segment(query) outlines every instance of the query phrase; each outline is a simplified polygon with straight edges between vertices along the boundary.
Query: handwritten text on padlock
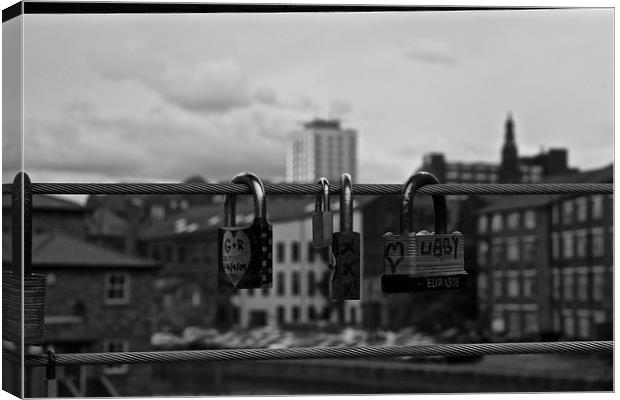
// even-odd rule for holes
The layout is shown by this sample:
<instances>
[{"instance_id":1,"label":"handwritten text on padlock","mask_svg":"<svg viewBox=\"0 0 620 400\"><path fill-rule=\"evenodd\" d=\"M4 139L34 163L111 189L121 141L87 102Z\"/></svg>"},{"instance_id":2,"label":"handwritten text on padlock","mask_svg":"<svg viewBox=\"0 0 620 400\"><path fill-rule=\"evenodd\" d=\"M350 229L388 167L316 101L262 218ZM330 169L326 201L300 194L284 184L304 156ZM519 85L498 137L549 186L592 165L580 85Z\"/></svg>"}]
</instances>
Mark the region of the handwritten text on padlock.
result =
<instances>
[{"instance_id":1,"label":"handwritten text on padlock","mask_svg":"<svg viewBox=\"0 0 620 400\"><path fill-rule=\"evenodd\" d=\"M244 275L248 268L251 257L251 246L249 238L243 230L237 231L226 231L223 236L222 243L222 263L224 271L232 284L236 287L238 283Z\"/></svg>"}]
</instances>

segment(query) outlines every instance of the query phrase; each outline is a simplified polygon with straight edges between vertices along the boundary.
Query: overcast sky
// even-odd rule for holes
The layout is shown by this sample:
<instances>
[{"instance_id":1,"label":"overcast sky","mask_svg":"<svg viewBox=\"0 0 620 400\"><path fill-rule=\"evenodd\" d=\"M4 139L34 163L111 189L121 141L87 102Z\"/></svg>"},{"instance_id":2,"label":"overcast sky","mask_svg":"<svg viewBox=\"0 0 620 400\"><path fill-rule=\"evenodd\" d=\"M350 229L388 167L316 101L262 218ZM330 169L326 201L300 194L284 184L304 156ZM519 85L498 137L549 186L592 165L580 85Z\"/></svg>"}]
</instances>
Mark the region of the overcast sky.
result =
<instances>
[{"instance_id":1,"label":"overcast sky","mask_svg":"<svg viewBox=\"0 0 620 400\"><path fill-rule=\"evenodd\" d=\"M585 169L603 166L613 160L613 10L562 10L554 11L481 11L459 12L359 13L136 15L27 15L25 22L25 163L33 181L178 181L197 173L208 179L229 179L235 174L248 169L267 179L285 176L285 136L312 117L341 117L345 126L358 130L359 183L400 183L421 164L421 155L433 151L444 152L449 160L499 162L505 116L511 111L515 119L517 144L521 155L532 155L544 147L568 147L570 165ZM10 155L13 142L4 135L3 152Z\"/></svg>"}]
</instances>

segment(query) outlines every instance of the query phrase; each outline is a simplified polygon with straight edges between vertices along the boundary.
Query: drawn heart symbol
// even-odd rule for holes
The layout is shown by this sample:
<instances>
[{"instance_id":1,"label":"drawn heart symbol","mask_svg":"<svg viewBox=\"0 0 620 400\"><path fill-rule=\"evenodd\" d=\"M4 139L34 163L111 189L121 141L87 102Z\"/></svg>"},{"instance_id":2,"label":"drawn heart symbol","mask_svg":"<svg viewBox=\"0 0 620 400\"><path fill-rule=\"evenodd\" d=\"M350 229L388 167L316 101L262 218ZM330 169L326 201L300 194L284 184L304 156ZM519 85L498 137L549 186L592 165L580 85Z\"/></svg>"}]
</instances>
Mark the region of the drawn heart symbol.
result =
<instances>
[{"instance_id":1,"label":"drawn heart symbol","mask_svg":"<svg viewBox=\"0 0 620 400\"><path fill-rule=\"evenodd\" d=\"M222 243L222 261L223 269L229 280L235 288L248 269L251 257L251 246L249 238L245 232L241 230L237 231L226 231L223 236Z\"/></svg>"},{"instance_id":2,"label":"drawn heart symbol","mask_svg":"<svg viewBox=\"0 0 620 400\"><path fill-rule=\"evenodd\" d=\"M394 273L397 266L404 258L404 245L400 242L389 242L385 248L384 255L384 259L390 263L391 272Z\"/></svg>"}]
</instances>

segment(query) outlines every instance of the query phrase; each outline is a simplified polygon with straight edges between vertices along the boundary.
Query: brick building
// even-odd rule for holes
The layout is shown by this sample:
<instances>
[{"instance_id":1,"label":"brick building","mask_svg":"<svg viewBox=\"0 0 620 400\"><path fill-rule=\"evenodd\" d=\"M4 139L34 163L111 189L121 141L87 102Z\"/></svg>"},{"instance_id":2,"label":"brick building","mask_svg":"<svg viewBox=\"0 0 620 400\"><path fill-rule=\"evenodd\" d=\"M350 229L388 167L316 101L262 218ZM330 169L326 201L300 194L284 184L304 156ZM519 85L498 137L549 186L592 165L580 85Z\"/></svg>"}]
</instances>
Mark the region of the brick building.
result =
<instances>
[{"instance_id":1,"label":"brick building","mask_svg":"<svg viewBox=\"0 0 620 400\"><path fill-rule=\"evenodd\" d=\"M516 338L535 337L552 333L567 338L594 339L611 337L612 299L613 235L613 196L576 196L514 196L492 200L490 204L478 211L476 238L477 256L477 285L481 328L494 334ZM613 182L613 166L600 169L551 177L546 181L555 183L568 182Z\"/></svg>"},{"instance_id":2,"label":"brick building","mask_svg":"<svg viewBox=\"0 0 620 400\"><path fill-rule=\"evenodd\" d=\"M327 281L330 275L325 251L313 249L311 215L314 210L314 197L269 196L267 200L268 219L273 225L273 287L269 290L253 290L223 291L217 288L217 232L223 221L223 204L216 204L191 208L166 220L142 230L139 237L139 249L144 256L164 262L165 266L157 286L163 300L157 329L177 331L188 325L211 326L299 325L326 320L343 323L360 323L359 301L332 303L327 299ZM237 213L237 225L250 224L253 218L252 200L248 195L238 198ZM354 218L355 227L359 229L360 218ZM334 229L338 229L336 211ZM337 210L337 204L333 204L332 210Z\"/></svg>"},{"instance_id":3,"label":"brick building","mask_svg":"<svg viewBox=\"0 0 620 400\"><path fill-rule=\"evenodd\" d=\"M551 256L550 260L551 272L551 319L554 331L562 332L568 338L612 340L613 306L613 195L593 195L591 196L573 196L556 198L550 203L551 213ZM613 167L606 168L576 175L565 181L592 182L613 182Z\"/></svg>"},{"instance_id":4,"label":"brick building","mask_svg":"<svg viewBox=\"0 0 620 400\"><path fill-rule=\"evenodd\" d=\"M33 225L32 250L32 270L46 275L45 335L43 348L52 348L59 353L149 350L154 311L152 307L154 279L160 267L159 263L123 254L114 250L86 240L89 232L88 210L81 205L62 198L44 195L33 195L32 221ZM102 367L92 366L80 366L59 368L58 391L60 396L146 395L150 393L149 382L151 378L150 366L138 366L119 365ZM3 269L12 269L11 244L11 206L9 196L3 196ZM29 376L31 383L26 385L28 396L45 396L43 370L34 368Z\"/></svg>"},{"instance_id":5,"label":"brick building","mask_svg":"<svg viewBox=\"0 0 620 400\"><path fill-rule=\"evenodd\" d=\"M76 237L84 237L86 233L86 219L87 211L84 206L64 198L54 196L34 194L33 197L33 212L36 218L33 218L33 233L40 233L52 229L60 230L68 235ZM11 231L11 195L2 195L2 232L7 233Z\"/></svg>"}]
</instances>

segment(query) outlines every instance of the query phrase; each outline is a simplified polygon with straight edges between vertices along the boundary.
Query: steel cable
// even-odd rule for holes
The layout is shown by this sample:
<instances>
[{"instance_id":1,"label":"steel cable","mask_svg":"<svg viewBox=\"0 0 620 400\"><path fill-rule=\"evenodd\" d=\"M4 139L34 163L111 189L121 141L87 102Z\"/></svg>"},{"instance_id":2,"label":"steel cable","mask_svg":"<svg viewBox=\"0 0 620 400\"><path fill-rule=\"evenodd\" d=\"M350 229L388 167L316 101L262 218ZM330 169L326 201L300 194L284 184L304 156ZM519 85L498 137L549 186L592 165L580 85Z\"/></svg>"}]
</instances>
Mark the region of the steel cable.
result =
<instances>
[{"instance_id":1,"label":"steel cable","mask_svg":"<svg viewBox=\"0 0 620 400\"><path fill-rule=\"evenodd\" d=\"M63 194L68 195L85 194L251 194L248 187L240 184L218 183L32 183L32 194ZM540 184L438 184L423 186L416 193L430 195L436 194L447 195L545 195L580 194L613 194L613 183L542 183ZM266 183L264 187L267 194L292 195L314 195L322 193L322 188L320 184ZM403 184L353 184L353 193L357 195L389 195L402 193ZM341 190L340 185L333 184L328 187L331 194L338 194ZM3 184L2 190L3 194L11 194L11 184Z\"/></svg>"},{"instance_id":2,"label":"steel cable","mask_svg":"<svg viewBox=\"0 0 620 400\"><path fill-rule=\"evenodd\" d=\"M172 351L128 352L104 353L81 353L55 354L55 365L133 364L144 363L164 363L190 361L244 361L312 359L375 358L404 357L455 356L468 356L510 354L547 354L606 353L613 352L613 341L577 341L571 342L488 343L470 344L441 344L410 346L331 347L310 348L269 349L186 350ZM25 355L25 366L45 366L48 362L48 355Z\"/></svg>"}]
</instances>

